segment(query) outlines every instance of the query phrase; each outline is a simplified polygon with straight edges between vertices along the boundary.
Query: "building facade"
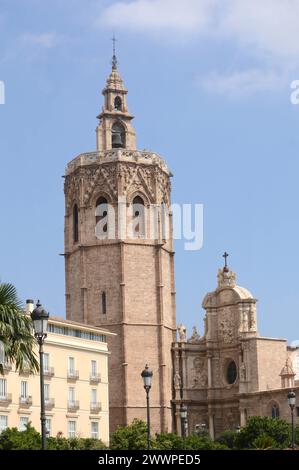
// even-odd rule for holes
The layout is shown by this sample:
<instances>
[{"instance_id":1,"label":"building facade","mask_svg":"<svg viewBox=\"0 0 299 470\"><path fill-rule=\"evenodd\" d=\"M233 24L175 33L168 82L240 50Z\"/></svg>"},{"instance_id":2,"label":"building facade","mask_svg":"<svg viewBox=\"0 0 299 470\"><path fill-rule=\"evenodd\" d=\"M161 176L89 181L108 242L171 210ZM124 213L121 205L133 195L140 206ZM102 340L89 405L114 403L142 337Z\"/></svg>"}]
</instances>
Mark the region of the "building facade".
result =
<instances>
[{"instance_id":1,"label":"building facade","mask_svg":"<svg viewBox=\"0 0 299 470\"><path fill-rule=\"evenodd\" d=\"M46 413L46 424L48 435L52 436L75 437L90 437L100 439L105 443L109 444L109 411L108 388L108 353L107 339L112 334L104 329L65 320L66 319L49 317L48 332L44 347L44 375L45 385L44 389ZM15 371L13 365L6 362L4 352L0 344L0 361L4 366L4 375L0 377L0 433L7 427L16 427L21 430L30 422L35 429L40 430L40 381L39 374L31 374L27 371L20 373ZM30 302L26 304L29 312L33 306Z\"/></svg>"},{"instance_id":2,"label":"building facade","mask_svg":"<svg viewBox=\"0 0 299 470\"><path fill-rule=\"evenodd\" d=\"M66 292L66 314L68 319L104 328L118 335L107 337L111 357L109 361L110 425L113 431L117 425L129 424L134 418L146 419L146 401L140 374L147 362L154 373L154 385L151 391L151 418L154 431L172 431L172 365L171 348L176 336L175 296L171 213L167 212L170 206L171 174L165 162L155 153L137 150L135 131L132 125L133 116L129 113L127 103L127 91L117 69L116 57L114 55L111 73L103 90L104 102L96 132L97 150L92 152L81 154L68 164L65 177L65 254ZM169 228L167 237L164 231L165 225Z\"/></svg>"},{"instance_id":3,"label":"building facade","mask_svg":"<svg viewBox=\"0 0 299 470\"><path fill-rule=\"evenodd\" d=\"M299 348L288 348L286 340L259 336L257 327L256 306L257 301L248 290L236 284L236 275L226 266L218 271L218 285L216 290L206 295L202 305L206 312L204 320L204 336L200 336L194 326L192 337L186 339L186 328L180 324L178 328L178 340L173 346L176 430L181 433L180 407L183 402L188 408L188 417L189 433L200 429L208 429L211 436L215 437L228 429L234 429L245 425L249 416L270 416L274 418L280 417L290 422L290 411L287 399L288 392L293 389L299 397ZM295 411L297 423L299 423L299 405Z\"/></svg>"}]
</instances>

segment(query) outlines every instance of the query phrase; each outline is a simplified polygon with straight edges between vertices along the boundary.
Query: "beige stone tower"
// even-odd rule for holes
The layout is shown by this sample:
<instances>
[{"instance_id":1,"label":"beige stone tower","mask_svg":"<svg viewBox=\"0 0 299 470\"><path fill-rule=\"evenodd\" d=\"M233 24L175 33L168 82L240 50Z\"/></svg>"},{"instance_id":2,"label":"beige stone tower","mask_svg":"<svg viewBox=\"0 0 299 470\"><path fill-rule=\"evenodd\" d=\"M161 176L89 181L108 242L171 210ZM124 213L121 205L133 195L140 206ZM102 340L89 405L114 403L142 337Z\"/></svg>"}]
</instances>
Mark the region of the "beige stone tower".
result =
<instances>
[{"instance_id":1,"label":"beige stone tower","mask_svg":"<svg viewBox=\"0 0 299 470\"><path fill-rule=\"evenodd\" d=\"M118 72L115 54L112 63L112 71L103 90L104 104L96 131L97 141L97 151L79 155L67 165L65 180L65 254L67 318L104 327L118 335L108 340L111 353L109 371L110 393L110 425L112 431L119 424L127 424L135 418L146 419L146 407L145 394L140 374L147 362L153 371L153 381L150 395L152 431L172 429L172 376L171 347L176 332L173 250L171 213L167 210L170 205L170 172L165 162L155 153L136 150L135 132L131 123L133 116L129 113L126 100L127 91ZM169 233L164 227L170 225Z\"/></svg>"}]
</instances>

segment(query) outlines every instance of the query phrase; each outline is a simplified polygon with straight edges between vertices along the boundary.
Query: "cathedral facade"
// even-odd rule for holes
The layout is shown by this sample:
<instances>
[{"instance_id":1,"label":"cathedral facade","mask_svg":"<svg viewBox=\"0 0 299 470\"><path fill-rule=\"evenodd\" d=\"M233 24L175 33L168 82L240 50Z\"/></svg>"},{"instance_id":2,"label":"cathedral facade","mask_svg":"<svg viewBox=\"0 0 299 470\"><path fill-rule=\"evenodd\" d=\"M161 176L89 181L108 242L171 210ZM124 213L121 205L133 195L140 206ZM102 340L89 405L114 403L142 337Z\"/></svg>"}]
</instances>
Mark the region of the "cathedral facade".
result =
<instances>
[{"instance_id":1,"label":"cathedral facade","mask_svg":"<svg viewBox=\"0 0 299 470\"><path fill-rule=\"evenodd\" d=\"M268 415L288 418L287 391L298 385L299 371L294 372L294 361L298 364L298 349L289 350L285 340L260 337L257 329L256 300L248 290L237 285L235 274L228 269L227 264L219 270L217 289L205 297L202 307L206 310L204 335L200 338L195 327L191 337L187 340L185 326L176 326L174 268L171 204L171 173L166 163L156 153L137 150L136 137L127 103L127 91L117 68L117 62L114 54L110 74L103 92L104 102L96 132L96 150L78 155L68 164L65 177L65 245L66 313L67 319L104 328L115 334L108 337L109 357L109 393L110 431L118 426L128 424L135 418L146 420L146 401L140 374L147 362L154 373L150 398L152 431L181 431L180 412L182 404L187 405L189 433L201 426L208 430L213 438L223 431L244 425L250 415ZM167 235L164 230L166 224L168 228Z\"/></svg>"},{"instance_id":2,"label":"cathedral facade","mask_svg":"<svg viewBox=\"0 0 299 470\"><path fill-rule=\"evenodd\" d=\"M236 284L236 275L225 265L223 269L219 269L216 290L206 295L202 304L206 313L204 319L204 335L200 337L195 326L192 335L187 341L185 325L178 326L178 340L173 346L174 379L176 416L176 431L181 432L180 409L182 404L187 405L189 432L200 430L208 430L213 439L226 430L235 430L245 425L249 416L268 416L290 420L290 411L287 398L289 390L296 390L299 397L299 349L288 347L286 340L259 336L257 325L256 300L248 290ZM299 405L294 412L298 423Z\"/></svg>"}]
</instances>

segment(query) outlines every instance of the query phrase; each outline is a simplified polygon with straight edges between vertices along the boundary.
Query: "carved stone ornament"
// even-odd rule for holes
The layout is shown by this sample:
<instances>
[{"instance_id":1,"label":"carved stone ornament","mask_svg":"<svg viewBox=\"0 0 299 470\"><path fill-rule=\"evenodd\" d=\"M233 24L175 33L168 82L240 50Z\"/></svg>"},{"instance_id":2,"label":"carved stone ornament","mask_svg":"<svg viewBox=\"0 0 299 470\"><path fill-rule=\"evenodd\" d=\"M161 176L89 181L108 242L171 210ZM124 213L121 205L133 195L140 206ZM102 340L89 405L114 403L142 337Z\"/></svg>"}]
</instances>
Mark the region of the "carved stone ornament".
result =
<instances>
[{"instance_id":1,"label":"carved stone ornament","mask_svg":"<svg viewBox=\"0 0 299 470\"><path fill-rule=\"evenodd\" d=\"M188 343L199 343L199 342L201 339L200 335L198 334L196 326L193 326L192 331L193 329L192 333L192 336L188 339Z\"/></svg>"}]
</instances>

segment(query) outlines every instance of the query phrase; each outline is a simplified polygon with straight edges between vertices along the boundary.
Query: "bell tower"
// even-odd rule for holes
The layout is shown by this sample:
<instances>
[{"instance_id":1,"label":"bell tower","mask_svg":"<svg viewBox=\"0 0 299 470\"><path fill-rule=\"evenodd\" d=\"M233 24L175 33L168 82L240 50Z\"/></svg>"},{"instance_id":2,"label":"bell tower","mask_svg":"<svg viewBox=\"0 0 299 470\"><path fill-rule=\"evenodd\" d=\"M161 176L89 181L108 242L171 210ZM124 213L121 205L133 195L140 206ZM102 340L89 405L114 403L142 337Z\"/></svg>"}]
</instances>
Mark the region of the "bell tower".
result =
<instances>
[{"instance_id":1,"label":"bell tower","mask_svg":"<svg viewBox=\"0 0 299 470\"><path fill-rule=\"evenodd\" d=\"M111 355L109 359L110 427L112 431L119 425L129 424L134 418L146 420L146 399L140 374L147 362L154 373L150 397L152 431L172 431L172 370L171 347L175 340L176 328L174 270L174 255L172 235L172 216L170 211L171 173L166 163L155 153L137 150L135 132L127 105L127 92L117 68L117 62L114 50L111 72L103 91L104 103L96 130L96 151L80 154L67 165L65 179L65 250L66 310L68 319L101 326L116 334L108 339Z\"/></svg>"}]
</instances>

